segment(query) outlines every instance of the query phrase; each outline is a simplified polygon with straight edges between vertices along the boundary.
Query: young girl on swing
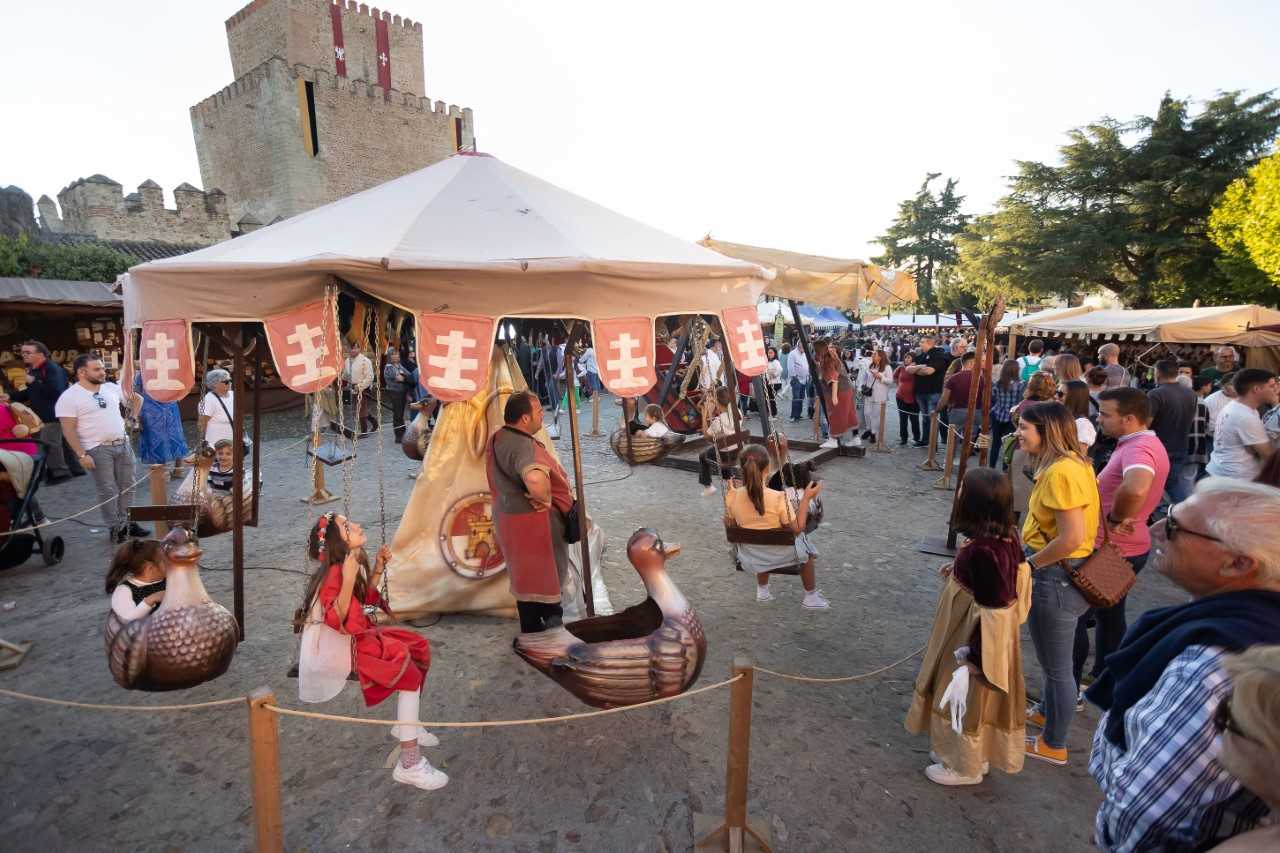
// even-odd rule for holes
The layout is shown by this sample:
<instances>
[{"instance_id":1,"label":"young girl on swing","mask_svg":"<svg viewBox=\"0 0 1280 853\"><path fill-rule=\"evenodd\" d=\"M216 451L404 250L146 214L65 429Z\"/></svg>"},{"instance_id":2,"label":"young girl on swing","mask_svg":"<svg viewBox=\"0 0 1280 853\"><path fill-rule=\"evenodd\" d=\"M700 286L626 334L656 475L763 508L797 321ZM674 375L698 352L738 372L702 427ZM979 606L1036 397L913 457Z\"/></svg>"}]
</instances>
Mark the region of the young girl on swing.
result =
<instances>
[{"instance_id":1,"label":"young girl on swing","mask_svg":"<svg viewBox=\"0 0 1280 853\"><path fill-rule=\"evenodd\" d=\"M164 556L161 544L153 539L133 539L118 547L106 577L105 590L111 597L111 609L122 622L129 622L147 616L157 608L163 598L166 582L162 566Z\"/></svg>"},{"instance_id":2,"label":"young girl on swing","mask_svg":"<svg viewBox=\"0 0 1280 853\"><path fill-rule=\"evenodd\" d=\"M829 603L816 588L815 563L817 552L805 531L810 505L821 491L822 482L811 482L801 493L798 510L793 510L785 493L765 486L770 463L767 451L761 445L751 444L742 449L740 456L741 481L735 481L730 485L726 502L726 515L740 528L756 530L786 529L796 535L794 545L740 543L736 545L738 560L744 572L755 573L757 581L757 601L765 602L773 599L769 589L769 572L801 564L800 575L805 594L801 604L808 609L828 609Z\"/></svg>"},{"instance_id":3,"label":"young girl on swing","mask_svg":"<svg viewBox=\"0 0 1280 853\"><path fill-rule=\"evenodd\" d=\"M378 551L372 572L364 549L367 539L362 526L345 516L327 512L309 532L308 555L320 563L309 582L302 605L308 615L300 652L299 693L304 702L326 701L339 693L353 665L368 707L377 705L394 693L397 698L397 719L404 722L419 719L421 691L430 662L429 641L409 630L377 626L371 615L379 609L391 613L377 590L391 550L385 545ZM400 758L392 774L395 781L427 790L441 789L449 780L446 774L432 766L420 752L420 746L438 746L437 738L417 725L396 725L391 731L401 743Z\"/></svg>"}]
</instances>

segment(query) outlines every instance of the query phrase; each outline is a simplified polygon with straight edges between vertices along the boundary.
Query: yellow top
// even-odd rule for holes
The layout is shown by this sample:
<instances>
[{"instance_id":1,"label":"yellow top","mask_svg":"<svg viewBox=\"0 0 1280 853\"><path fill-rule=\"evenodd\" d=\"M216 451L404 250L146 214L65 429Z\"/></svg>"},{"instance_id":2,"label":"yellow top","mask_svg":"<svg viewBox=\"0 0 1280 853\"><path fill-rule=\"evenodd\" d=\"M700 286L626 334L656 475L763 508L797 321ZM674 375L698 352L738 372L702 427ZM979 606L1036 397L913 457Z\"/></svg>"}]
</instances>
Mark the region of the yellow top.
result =
<instances>
[{"instance_id":1,"label":"yellow top","mask_svg":"<svg viewBox=\"0 0 1280 853\"><path fill-rule=\"evenodd\" d=\"M1084 512L1084 529L1082 542L1069 554L1070 559L1084 557L1092 553L1100 518L1100 502L1094 473L1091 467L1079 461L1065 458L1057 461L1039 475L1030 497L1028 509L1022 530L1024 544L1034 551L1039 551L1058 535L1055 511L1083 508Z\"/></svg>"},{"instance_id":2,"label":"yellow top","mask_svg":"<svg viewBox=\"0 0 1280 853\"><path fill-rule=\"evenodd\" d=\"M745 488L730 489L726 501L726 510L738 527L756 530L771 530L778 529L790 524L794 517L790 504L784 492L765 487L763 496L765 509L764 515L757 512Z\"/></svg>"}]
</instances>

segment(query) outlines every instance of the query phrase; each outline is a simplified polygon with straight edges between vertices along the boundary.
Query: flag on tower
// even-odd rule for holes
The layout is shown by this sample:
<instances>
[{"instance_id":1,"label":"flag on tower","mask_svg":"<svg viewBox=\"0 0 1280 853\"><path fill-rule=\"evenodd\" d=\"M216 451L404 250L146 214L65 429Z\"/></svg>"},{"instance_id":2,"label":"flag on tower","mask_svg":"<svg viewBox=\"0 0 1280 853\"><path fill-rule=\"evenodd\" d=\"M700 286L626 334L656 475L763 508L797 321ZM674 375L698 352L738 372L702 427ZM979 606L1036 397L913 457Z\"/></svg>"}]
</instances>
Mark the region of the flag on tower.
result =
<instances>
[{"instance_id":1,"label":"flag on tower","mask_svg":"<svg viewBox=\"0 0 1280 853\"><path fill-rule=\"evenodd\" d=\"M336 378L340 369L341 353L333 304L322 300L291 311L266 318L265 324L269 346L277 374L287 387L298 393L313 393L329 386Z\"/></svg>"},{"instance_id":2,"label":"flag on tower","mask_svg":"<svg viewBox=\"0 0 1280 853\"><path fill-rule=\"evenodd\" d=\"M485 385L495 330L495 320L491 317L429 313L424 312L417 315L417 342L420 383L428 392L441 401L451 402L468 400Z\"/></svg>"},{"instance_id":3,"label":"flag on tower","mask_svg":"<svg viewBox=\"0 0 1280 853\"><path fill-rule=\"evenodd\" d=\"M653 322L647 317L624 317L598 320L594 322L594 345L602 382L609 391L621 397L641 397L657 383Z\"/></svg>"},{"instance_id":4,"label":"flag on tower","mask_svg":"<svg viewBox=\"0 0 1280 853\"><path fill-rule=\"evenodd\" d=\"M388 21L389 13L381 13L387 17L379 17L375 9L375 33L377 80L379 86L383 89L384 99L390 100L391 82L391 50L389 42Z\"/></svg>"},{"instance_id":5,"label":"flag on tower","mask_svg":"<svg viewBox=\"0 0 1280 853\"><path fill-rule=\"evenodd\" d=\"M347 73L345 58L345 49L342 25L342 3L330 3L330 11L335 59L335 67L337 76L346 77Z\"/></svg>"},{"instance_id":6,"label":"flag on tower","mask_svg":"<svg viewBox=\"0 0 1280 853\"><path fill-rule=\"evenodd\" d=\"M751 377L761 375L767 367L768 362L758 310L754 305L745 307L725 309L721 313L728 354L738 372Z\"/></svg>"},{"instance_id":7,"label":"flag on tower","mask_svg":"<svg viewBox=\"0 0 1280 853\"><path fill-rule=\"evenodd\" d=\"M176 402L186 395L195 382L193 352L190 326L184 319L148 321L143 323L139 361L144 390L152 400L162 403Z\"/></svg>"}]
</instances>

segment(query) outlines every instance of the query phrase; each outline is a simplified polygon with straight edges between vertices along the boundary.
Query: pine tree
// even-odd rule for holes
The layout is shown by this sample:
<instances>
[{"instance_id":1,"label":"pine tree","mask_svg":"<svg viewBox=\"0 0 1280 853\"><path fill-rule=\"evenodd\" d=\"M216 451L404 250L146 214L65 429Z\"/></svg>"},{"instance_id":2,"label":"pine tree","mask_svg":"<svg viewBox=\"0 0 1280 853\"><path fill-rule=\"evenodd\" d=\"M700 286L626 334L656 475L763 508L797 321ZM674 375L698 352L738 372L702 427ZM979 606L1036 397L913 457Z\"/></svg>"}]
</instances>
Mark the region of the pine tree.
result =
<instances>
[{"instance_id":1,"label":"pine tree","mask_svg":"<svg viewBox=\"0 0 1280 853\"><path fill-rule=\"evenodd\" d=\"M915 278L922 307L926 310L937 310L938 306L935 285L943 268L957 262L956 236L964 231L968 217L959 210L964 197L956 193L956 179L948 179L940 193L935 193L930 186L942 173L928 173L915 196L900 203L897 218L877 241L884 249L883 254L873 259L876 264L909 270Z\"/></svg>"}]
</instances>

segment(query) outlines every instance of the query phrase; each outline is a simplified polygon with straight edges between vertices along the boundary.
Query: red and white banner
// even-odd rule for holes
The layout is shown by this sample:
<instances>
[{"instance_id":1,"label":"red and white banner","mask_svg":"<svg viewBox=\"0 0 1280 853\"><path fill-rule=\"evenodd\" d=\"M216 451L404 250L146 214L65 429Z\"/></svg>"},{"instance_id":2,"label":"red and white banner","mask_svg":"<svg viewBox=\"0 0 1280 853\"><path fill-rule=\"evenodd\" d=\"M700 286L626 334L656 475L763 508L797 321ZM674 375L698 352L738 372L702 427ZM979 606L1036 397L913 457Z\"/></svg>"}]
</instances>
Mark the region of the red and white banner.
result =
<instances>
[{"instance_id":1,"label":"red and white banner","mask_svg":"<svg viewBox=\"0 0 1280 853\"><path fill-rule=\"evenodd\" d=\"M391 80L390 66L391 58L389 42L388 21L381 16L377 16L375 21L376 55L378 85L384 89L384 99L390 100Z\"/></svg>"},{"instance_id":2,"label":"red and white banner","mask_svg":"<svg viewBox=\"0 0 1280 853\"><path fill-rule=\"evenodd\" d=\"M420 313L417 317L417 343L420 383L428 392L441 401L451 402L468 400L485 385L492 348L496 322L492 317L430 313Z\"/></svg>"},{"instance_id":3,"label":"red and white banner","mask_svg":"<svg viewBox=\"0 0 1280 853\"><path fill-rule=\"evenodd\" d=\"M657 383L653 321L646 317L624 317L598 320L594 322L594 347L601 380L609 391L621 397L641 397Z\"/></svg>"},{"instance_id":4,"label":"red and white banner","mask_svg":"<svg viewBox=\"0 0 1280 853\"><path fill-rule=\"evenodd\" d=\"M333 305L322 300L285 313L267 317L265 321L268 342L277 373L286 386L297 393L313 393L329 386L336 378L340 369L341 353Z\"/></svg>"},{"instance_id":5,"label":"red and white banner","mask_svg":"<svg viewBox=\"0 0 1280 853\"><path fill-rule=\"evenodd\" d=\"M767 367L768 362L762 330L756 305L747 307L724 309L721 313L728 353L737 371L751 377L761 375Z\"/></svg>"},{"instance_id":6,"label":"red and white banner","mask_svg":"<svg viewBox=\"0 0 1280 853\"><path fill-rule=\"evenodd\" d=\"M151 320L143 323L139 361L144 390L152 400L163 403L176 402L186 395L195 382L193 352L190 324L183 320Z\"/></svg>"},{"instance_id":7,"label":"red and white banner","mask_svg":"<svg viewBox=\"0 0 1280 853\"><path fill-rule=\"evenodd\" d=\"M347 77L347 72L345 57L345 50L342 26L342 2L336 3L330 2L330 10L335 58L336 76Z\"/></svg>"}]
</instances>

